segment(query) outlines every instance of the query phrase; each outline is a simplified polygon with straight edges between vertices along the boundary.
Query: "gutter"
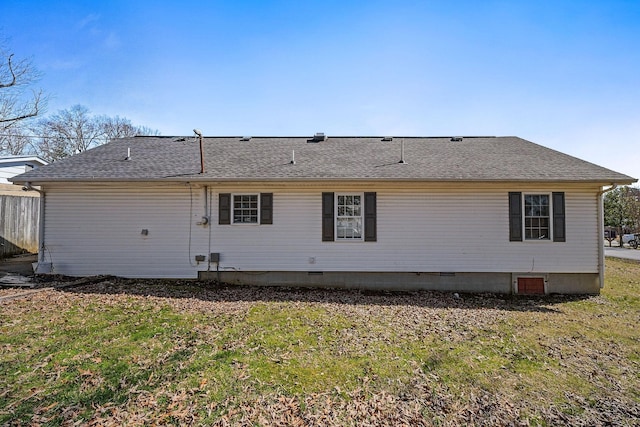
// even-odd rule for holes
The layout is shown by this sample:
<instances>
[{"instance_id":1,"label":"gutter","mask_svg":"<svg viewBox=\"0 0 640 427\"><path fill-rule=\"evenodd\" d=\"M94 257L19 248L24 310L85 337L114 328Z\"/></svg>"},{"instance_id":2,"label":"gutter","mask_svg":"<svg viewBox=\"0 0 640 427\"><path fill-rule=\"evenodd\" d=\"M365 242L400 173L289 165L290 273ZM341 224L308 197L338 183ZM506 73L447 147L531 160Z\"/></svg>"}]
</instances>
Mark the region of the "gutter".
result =
<instances>
[{"instance_id":1,"label":"gutter","mask_svg":"<svg viewBox=\"0 0 640 427\"><path fill-rule=\"evenodd\" d=\"M39 217L39 233L38 237L39 239L38 262L35 271L36 275L37 274L41 264L44 264L45 258L45 216L46 194L43 190L36 188L32 186L31 182L25 182L25 184L22 188L23 191L37 191L41 196Z\"/></svg>"},{"instance_id":2,"label":"gutter","mask_svg":"<svg viewBox=\"0 0 640 427\"><path fill-rule=\"evenodd\" d=\"M612 183L610 187L599 191L597 195L598 213L598 234L597 238L598 244L598 265L599 283L600 289L604 288L605 261L603 237L604 229L604 214L603 195L617 188L618 184Z\"/></svg>"},{"instance_id":3,"label":"gutter","mask_svg":"<svg viewBox=\"0 0 640 427\"><path fill-rule=\"evenodd\" d=\"M94 177L58 178L50 179L39 177L31 178L35 186L41 183L128 183L132 182L139 183L182 183L186 182L249 183L318 183L352 182L354 183L373 182L387 183L391 182L406 183L442 183L465 184L474 183L497 184L535 184L539 185L558 184L589 184L603 185L604 180L554 180L500 179L480 179L420 178L393 178L385 177L381 178L361 177L276 177L269 178L259 177L242 178L238 177L220 177L203 175L203 172L171 176L153 177L139 177L135 178L129 177L118 178L106 177ZM634 179L619 181L617 185L630 185L638 181ZM10 177L9 181L14 182Z\"/></svg>"}]
</instances>

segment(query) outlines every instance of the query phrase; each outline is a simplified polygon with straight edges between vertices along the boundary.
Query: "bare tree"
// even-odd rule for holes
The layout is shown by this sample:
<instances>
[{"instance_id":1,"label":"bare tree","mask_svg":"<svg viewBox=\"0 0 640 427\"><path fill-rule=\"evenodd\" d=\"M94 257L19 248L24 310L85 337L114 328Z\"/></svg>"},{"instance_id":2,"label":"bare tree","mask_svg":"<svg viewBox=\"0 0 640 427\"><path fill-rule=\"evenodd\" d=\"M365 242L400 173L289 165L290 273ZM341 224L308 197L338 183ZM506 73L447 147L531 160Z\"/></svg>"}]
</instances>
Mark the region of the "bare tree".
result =
<instances>
[{"instance_id":1,"label":"bare tree","mask_svg":"<svg viewBox=\"0 0 640 427\"><path fill-rule=\"evenodd\" d=\"M75 105L69 109L60 111L38 122L34 129L36 135L38 151L45 160L52 161L85 151L90 148L104 142L101 128L94 118L90 116L89 111L85 106Z\"/></svg>"},{"instance_id":2,"label":"bare tree","mask_svg":"<svg viewBox=\"0 0 640 427\"><path fill-rule=\"evenodd\" d=\"M103 116L96 118L100 124L105 140L108 141L115 138L130 137L138 135L159 135L158 131L149 128L145 126L136 126L132 124L130 120L117 116L113 117Z\"/></svg>"},{"instance_id":3,"label":"bare tree","mask_svg":"<svg viewBox=\"0 0 640 427\"><path fill-rule=\"evenodd\" d=\"M141 126L135 126L128 119L117 116L113 117L103 116L93 116L87 108L81 105L76 105L68 109L59 111L55 114L39 121L32 131L34 135L36 152L47 161L53 161L76 154L105 143L114 138L142 135L156 135L160 132Z\"/></svg>"},{"instance_id":4,"label":"bare tree","mask_svg":"<svg viewBox=\"0 0 640 427\"><path fill-rule=\"evenodd\" d=\"M41 75L28 59L15 59L15 55L11 53L4 47L4 43L0 40L0 153L19 154L29 144L25 139L26 132L21 126L24 122L39 115L43 110L46 103L42 90L36 89L27 90Z\"/></svg>"},{"instance_id":5,"label":"bare tree","mask_svg":"<svg viewBox=\"0 0 640 427\"><path fill-rule=\"evenodd\" d=\"M21 124L17 123L12 126L7 132L0 135L0 153L5 153L11 155L17 155L26 154L32 151L32 137L29 131Z\"/></svg>"},{"instance_id":6,"label":"bare tree","mask_svg":"<svg viewBox=\"0 0 640 427\"><path fill-rule=\"evenodd\" d=\"M160 131L156 130L158 129L153 129L146 126L137 126L137 131L136 135L139 136L157 136L161 135Z\"/></svg>"},{"instance_id":7,"label":"bare tree","mask_svg":"<svg viewBox=\"0 0 640 427\"><path fill-rule=\"evenodd\" d=\"M34 117L41 113L43 107L44 101L42 90L31 90L31 94L25 99L25 89L32 84L41 76L32 64L30 60L25 59L19 60L14 59L14 54L9 52L0 45L0 130L4 131L22 120Z\"/></svg>"}]
</instances>

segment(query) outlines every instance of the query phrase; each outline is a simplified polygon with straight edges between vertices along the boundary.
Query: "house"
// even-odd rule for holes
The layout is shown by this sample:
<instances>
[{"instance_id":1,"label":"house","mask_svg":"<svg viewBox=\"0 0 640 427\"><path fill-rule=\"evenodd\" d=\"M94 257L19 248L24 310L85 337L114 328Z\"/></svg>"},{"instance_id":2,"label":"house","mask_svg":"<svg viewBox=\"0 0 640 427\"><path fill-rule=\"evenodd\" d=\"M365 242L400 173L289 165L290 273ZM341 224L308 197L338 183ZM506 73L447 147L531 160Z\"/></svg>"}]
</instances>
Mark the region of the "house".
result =
<instances>
[{"instance_id":1,"label":"house","mask_svg":"<svg viewBox=\"0 0 640 427\"><path fill-rule=\"evenodd\" d=\"M47 164L45 160L37 156L31 155L12 155L8 156L0 157L0 194L13 194L17 192L23 192L20 188L13 186L9 180L12 177L23 173Z\"/></svg>"},{"instance_id":2,"label":"house","mask_svg":"<svg viewBox=\"0 0 640 427\"><path fill-rule=\"evenodd\" d=\"M218 279L230 283L325 286L402 290L427 289L470 292L531 293L598 293L604 278L602 194L611 186L634 183L636 179L515 137L330 137L320 134L310 137L148 137L123 138L10 179L16 184L39 187L46 200L38 271L81 277L104 274L136 278L187 278Z\"/></svg>"}]
</instances>

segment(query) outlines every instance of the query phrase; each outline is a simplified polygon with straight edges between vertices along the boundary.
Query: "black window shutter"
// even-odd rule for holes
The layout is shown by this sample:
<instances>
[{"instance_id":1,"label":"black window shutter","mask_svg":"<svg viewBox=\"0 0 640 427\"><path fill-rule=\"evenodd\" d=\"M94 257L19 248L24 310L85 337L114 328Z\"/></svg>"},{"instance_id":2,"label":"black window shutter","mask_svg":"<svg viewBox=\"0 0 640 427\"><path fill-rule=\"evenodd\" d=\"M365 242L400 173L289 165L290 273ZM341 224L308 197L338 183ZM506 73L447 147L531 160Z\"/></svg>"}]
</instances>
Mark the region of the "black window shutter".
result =
<instances>
[{"instance_id":1,"label":"black window shutter","mask_svg":"<svg viewBox=\"0 0 640 427\"><path fill-rule=\"evenodd\" d=\"M322 241L334 241L334 192L322 192Z\"/></svg>"},{"instance_id":2,"label":"black window shutter","mask_svg":"<svg viewBox=\"0 0 640 427\"><path fill-rule=\"evenodd\" d=\"M553 226L553 242L566 242L565 217L565 192L552 192Z\"/></svg>"},{"instance_id":3,"label":"black window shutter","mask_svg":"<svg viewBox=\"0 0 640 427\"><path fill-rule=\"evenodd\" d=\"M364 240L367 241L377 241L377 229L376 192L364 192Z\"/></svg>"},{"instance_id":4,"label":"black window shutter","mask_svg":"<svg viewBox=\"0 0 640 427\"><path fill-rule=\"evenodd\" d=\"M273 193L260 193L260 224L273 224Z\"/></svg>"},{"instance_id":5,"label":"black window shutter","mask_svg":"<svg viewBox=\"0 0 640 427\"><path fill-rule=\"evenodd\" d=\"M523 241L522 230L522 192L509 192L509 241Z\"/></svg>"},{"instance_id":6,"label":"black window shutter","mask_svg":"<svg viewBox=\"0 0 640 427\"><path fill-rule=\"evenodd\" d=\"M219 224L224 225L231 223L231 193L219 193Z\"/></svg>"}]
</instances>

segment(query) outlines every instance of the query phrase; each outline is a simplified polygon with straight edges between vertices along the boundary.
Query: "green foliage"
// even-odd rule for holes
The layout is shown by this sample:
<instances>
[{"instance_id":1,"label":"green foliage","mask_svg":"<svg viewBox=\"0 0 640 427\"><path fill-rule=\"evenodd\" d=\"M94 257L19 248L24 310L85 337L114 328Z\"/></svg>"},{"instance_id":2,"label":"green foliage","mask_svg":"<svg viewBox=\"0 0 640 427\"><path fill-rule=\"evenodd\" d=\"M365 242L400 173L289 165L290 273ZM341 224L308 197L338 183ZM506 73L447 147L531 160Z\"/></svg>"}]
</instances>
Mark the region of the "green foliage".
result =
<instances>
[{"instance_id":1,"label":"green foliage","mask_svg":"<svg viewBox=\"0 0 640 427\"><path fill-rule=\"evenodd\" d=\"M604 221L606 226L615 227L621 233L625 230L633 231L640 230L640 189L627 186L622 186L614 189L604 195Z\"/></svg>"}]
</instances>

